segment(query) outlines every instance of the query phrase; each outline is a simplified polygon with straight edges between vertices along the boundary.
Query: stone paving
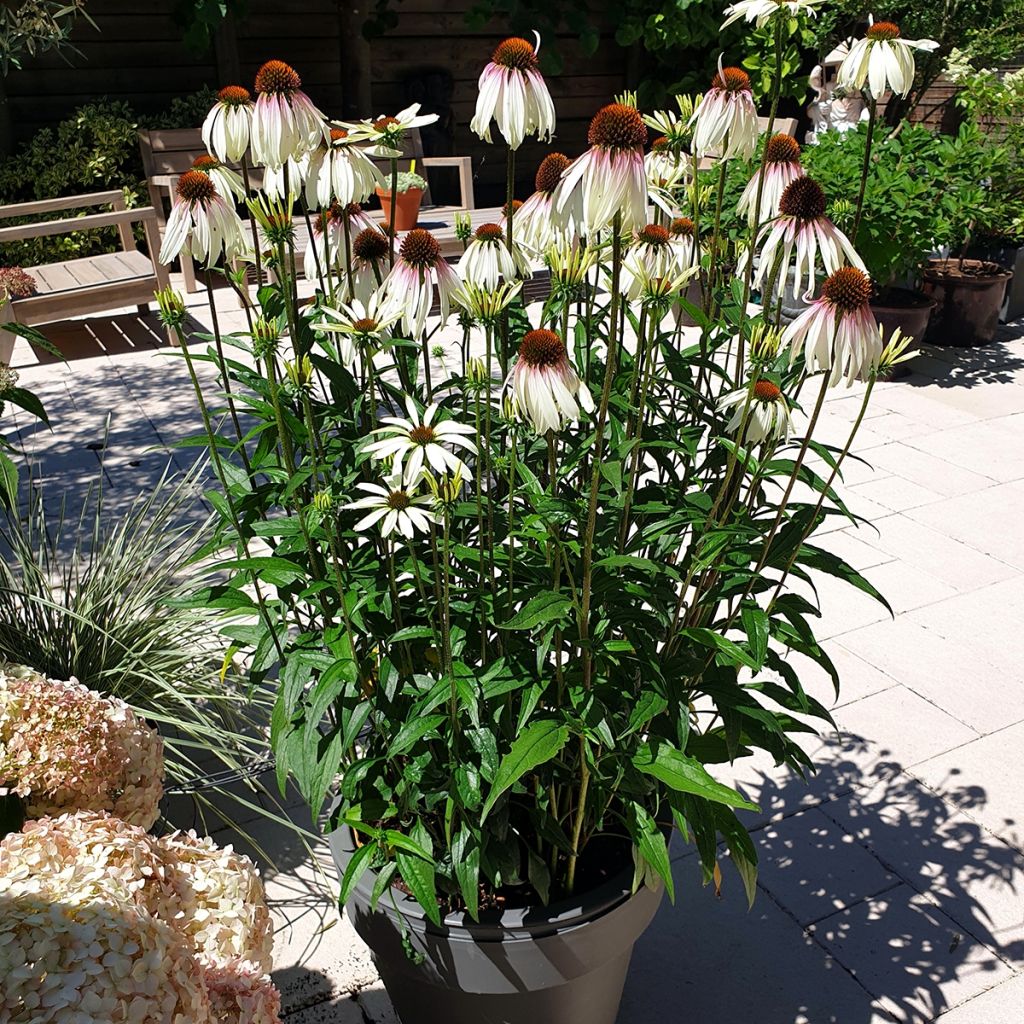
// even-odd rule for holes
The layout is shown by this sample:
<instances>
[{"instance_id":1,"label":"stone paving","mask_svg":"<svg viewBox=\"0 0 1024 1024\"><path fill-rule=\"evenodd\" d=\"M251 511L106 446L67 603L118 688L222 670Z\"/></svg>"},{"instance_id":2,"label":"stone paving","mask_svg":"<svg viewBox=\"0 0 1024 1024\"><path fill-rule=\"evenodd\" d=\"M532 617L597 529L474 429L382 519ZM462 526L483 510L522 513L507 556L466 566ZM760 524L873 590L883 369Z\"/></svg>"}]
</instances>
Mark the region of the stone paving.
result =
<instances>
[{"instance_id":1,"label":"stone paving","mask_svg":"<svg viewBox=\"0 0 1024 1024\"><path fill-rule=\"evenodd\" d=\"M840 733L807 745L822 770L807 782L788 776L760 757L736 765L730 777L763 808L750 817L762 860L757 901L748 912L738 878L727 866L721 897L700 886L695 856L680 844L674 851L677 903L664 906L636 949L619 1019L624 1024L655 1020L774 1024L925 1024L1017 1024L1024 1019L1024 532L1024 330L1006 329L994 344L978 350L925 350L908 380L879 385L856 449L866 462L849 466L846 492L851 508L874 525L833 528L824 543L867 574L892 602L896 617L849 587L822 583L823 636L845 682L834 712ZM156 319L128 312L111 320L64 325L76 359L43 364L19 341L13 363L46 403L55 431L28 430L23 437L41 478L77 497L103 472L108 498L123 502L147 487L169 459L185 470L194 455L167 446L200 428L182 361L155 349ZM274 858L264 869L277 925L276 974L289 1024L383 1024L396 1021L364 947L332 904L333 871L322 844L308 852L291 833L256 816L238 826ZM825 407L824 439L842 443L859 405L858 393L839 390ZM832 694L821 673L808 663L804 684L822 699ZM241 322L229 295L217 298L227 327ZM199 326L210 322L202 293L192 311ZM308 829L309 815L291 800L291 814ZM222 830L215 837L246 847L247 841Z\"/></svg>"}]
</instances>

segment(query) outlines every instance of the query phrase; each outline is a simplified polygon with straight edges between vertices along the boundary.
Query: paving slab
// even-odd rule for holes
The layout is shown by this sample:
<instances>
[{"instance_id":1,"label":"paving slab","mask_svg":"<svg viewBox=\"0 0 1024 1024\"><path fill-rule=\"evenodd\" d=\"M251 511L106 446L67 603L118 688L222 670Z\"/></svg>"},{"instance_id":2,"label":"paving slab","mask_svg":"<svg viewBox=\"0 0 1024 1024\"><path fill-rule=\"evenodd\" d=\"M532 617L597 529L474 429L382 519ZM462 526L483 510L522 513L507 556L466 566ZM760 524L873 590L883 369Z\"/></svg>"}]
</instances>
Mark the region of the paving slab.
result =
<instances>
[{"instance_id":1,"label":"paving slab","mask_svg":"<svg viewBox=\"0 0 1024 1024\"><path fill-rule=\"evenodd\" d=\"M1020 1024L1024 1007L1024 976L1017 976L1004 981L968 1002L944 1014L939 1018L943 1024Z\"/></svg>"}]
</instances>

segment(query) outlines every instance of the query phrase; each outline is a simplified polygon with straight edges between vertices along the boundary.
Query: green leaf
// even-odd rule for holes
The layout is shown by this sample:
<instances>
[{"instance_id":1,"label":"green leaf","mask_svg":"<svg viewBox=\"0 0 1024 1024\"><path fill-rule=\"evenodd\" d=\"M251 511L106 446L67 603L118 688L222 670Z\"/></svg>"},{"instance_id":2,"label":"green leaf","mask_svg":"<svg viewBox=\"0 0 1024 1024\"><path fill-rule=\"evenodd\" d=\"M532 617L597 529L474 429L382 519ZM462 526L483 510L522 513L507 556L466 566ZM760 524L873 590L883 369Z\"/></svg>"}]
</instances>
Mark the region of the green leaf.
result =
<instances>
[{"instance_id":1,"label":"green leaf","mask_svg":"<svg viewBox=\"0 0 1024 1024\"><path fill-rule=\"evenodd\" d=\"M49 426L49 420L42 404L38 397L29 390L14 386L3 393L4 400L29 412Z\"/></svg>"},{"instance_id":2,"label":"green leaf","mask_svg":"<svg viewBox=\"0 0 1024 1024\"><path fill-rule=\"evenodd\" d=\"M480 852L479 844L466 827L462 827L452 843L451 851L454 871L468 912L474 920L478 920L479 910L479 886Z\"/></svg>"},{"instance_id":3,"label":"green leaf","mask_svg":"<svg viewBox=\"0 0 1024 1024\"><path fill-rule=\"evenodd\" d=\"M692 627L678 631L680 636L687 637L704 646L715 650L725 658L728 663L735 665L741 665L756 670L759 666L739 645L711 629L700 627Z\"/></svg>"},{"instance_id":4,"label":"green leaf","mask_svg":"<svg viewBox=\"0 0 1024 1024\"><path fill-rule=\"evenodd\" d=\"M556 756L568 740L569 729L552 719L533 722L516 739L509 752L501 761L489 795L484 805L481 817L482 823L501 795L527 772Z\"/></svg>"},{"instance_id":5,"label":"green leaf","mask_svg":"<svg viewBox=\"0 0 1024 1024\"><path fill-rule=\"evenodd\" d=\"M356 850L345 870L341 883L339 902L343 906L347 903L353 890L369 866L376 848L374 843L367 842Z\"/></svg>"},{"instance_id":6,"label":"green leaf","mask_svg":"<svg viewBox=\"0 0 1024 1024\"><path fill-rule=\"evenodd\" d=\"M396 861L403 880L430 920L436 925L440 925L440 910L437 902L435 870L432 860L424 859L417 855L409 853L399 848L396 852Z\"/></svg>"},{"instance_id":7,"label":"green leaf","mask_svg":"<svg viewBox=\"0 0 1024 1024\"><path fill-rule=\"evenodd\" d=\"M0 452L0 502L12 509L17 506L18 480L18 469L12 460Z\"/></svg>"},{"instance_id":8,"label":"green leaf","mask_svg":"<svg viewBox=\"0 0 1024 1024\"><path fill-rule=\"evenodd\" d=\"M435 729L440 724L446 720L446 715L438 714L417 718L413 718L402 725L388 749L387 758L392 758L407 752L420 739Z\"/></svg>"},{"instance_id":9,"label":"green leaf","mask_svg":"<svg viewBox=\"0 0 1024 1024\"><path fill-rule=\"evenodd\" d=\"M755 811L759 808L735 790L716 781L696 759L681 752L665 741L653 740L641 747L633 757L633 764L638 770L659 780L674 790L692 794L713 802Z\"/></svg>"},{"instance_id":10,"label":"green leaf","mask_svg":"<svg viewBox=\"0 0 1024 1024\"><path fill-rule=\"evenodd\" d=\"M877 600L892 614L894 614L888 601L868 580L851 566L833 553L805 543L800 549L798 559L800 563L843 580Z\"/></svg>"},{"instance_id":11,"label":"green leaf","mask_svg":"<svg viewBox=\"0 0 1024 1024\"><path fill-rule=\"evenodd\" d=\"M770 624L767 614L757 605L749 604L744 606L741 617L743 625L748 637L751 654L755 664L755 669L760 669L763 665L766 656Z\"/></svg>"},{"instance_id":12,"label":"green leaf","mask_svg":"<svg viewBox=\"0 0 1024 1024\"><path fill-rule=\"evenodd\" d=\"M529 630L541 624L564 617L572 605L571 598L564 594L551 591L544 591L530 599L525 606L510 619L503 623L496 624L498 628L512 630Z\"/></svg>"},{"instance_id":13,"label":"green leaf","mask_svg":"<svg viewBox=\"0 0 1024 1024\"><path fill-rule=\"evenodd\" d=\"M629 829L639 854L654 870L665 884L670 900L674 902L674 883L666 840L664 835L650 814L642 805L634 803L629 807Z\"/></svg>"},{"instance_id":14,"label":"green leaf","mask_svg":"<svg viewBox=\"0 0 1024 1024\"><path fill-rule=\"evenodd\" d=\"M250 572L274 586L283 587L305 578L305 571L295 563L281 557L264 556L228 560L211 567L210 571L227 570L234 572Z\"/></svg>"}]
</instances>

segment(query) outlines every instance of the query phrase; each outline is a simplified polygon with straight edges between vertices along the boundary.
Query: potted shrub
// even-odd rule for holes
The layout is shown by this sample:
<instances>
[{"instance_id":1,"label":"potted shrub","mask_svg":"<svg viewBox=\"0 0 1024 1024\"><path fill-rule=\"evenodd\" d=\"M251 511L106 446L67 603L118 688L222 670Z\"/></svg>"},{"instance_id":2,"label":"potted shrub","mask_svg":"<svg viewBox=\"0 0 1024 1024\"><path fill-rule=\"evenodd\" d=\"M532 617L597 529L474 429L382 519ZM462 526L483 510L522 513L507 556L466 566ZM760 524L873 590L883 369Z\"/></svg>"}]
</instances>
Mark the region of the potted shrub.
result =
<instances>
[{"instance_id":1,"label":"potted shrub","mask_svg":"<svg viewBox=\"0 0 1024 1024\"><path fill-rule=\"evenodd\" d=\"M897 328L916 344L923 340L936 300L919 289L921 270L935 248L942 218L937 201L939 140L929 128L904 122L884 140L876 140L864 198L864 209L855 242L873 283L872 310L888 337ZM805 161L809 174L820 182L830 196L856 198L867 137L866 124L852 131L822 133L816 145L806 148ZM834 220L852 236L856 221L854 203L840 198L830 209Z\"/></svg>"},{"instance_id":2,"label":"potted shrub","mask_svg":"<svg viewBox=\"0 0 1024 1024\"><path fill-rule=\"evenodd\" d=\"M994 261L967 257L969 248L976 235L989 233L1007 217L1003 198L993 184L1005 175L1010 156L1006 147L971 123L963 124L957 136L940 138L941 203L943 222L940 238L949 256L931 260L924 271L924 291L935 298L938 304L928 335L939 343L956 346L971 346L991 342L996 331L1008 284L1014 273Z\"/></svg>"},{"instance_id":3,"label":"potted shrub","mask_svg":"<svg viewBox=\"0 0 1024 1024\"><path fill-rule=\"evenodd\" d=\"M181 345L207 431L223 546L195 603L240 615L223 630L235 649L248 652L253 687L276 686L271 736L280 784L293 777L332 841L348 913L367 942L404 1024L564 1021L613 1024L633 944L674 884L669 844L674 832L695 846L707 882L754 899L757 850L737 812L753 807L715 768L758 751L802 773L811 764L798 741L831 715L801 684L798 657L837 673L815 638L814 573L833 575L882 600L863 575L810 540L824 520L846 512L834 489L865 412L808 497L802 488L821 408L834 385L863 380L862 403L899 353L884 349L869 306L870 280L859 268L833 264L816 303L785 331L750 310L755 261L738 258L760 243L729 233L719 189L700 219L710 226L700 246L704 293L697 340L683 339L670 313L689 283L666 227L648 223L644 120L628 96L593 115L586 150L562 176L548 208L575 210L574 236L545 249L552 289L543 305L522 302L521 264L507 248L516 226L475 236L457 273L429 231L410 230L371 296L332 305L351 288L343 266L301 307L292 278L294 233L284 199L262 195L248 207L278 255L279 279L261 290L249 340L256 365L207 357L223 379L202 386L189 345ZM509 148L554 130L554 112L529 41L505 41L485 70L473 130L489 140L494 119ZM747 74L731 67L716 76L695 115L696 158L724 148L723 162L754 152L759 126ZM442 324L456 308L465 336L462 365L440 377L427 315L436 300ZM229 390L258 421L248 432L208 411ZM402 116L361 123L366 140L400 150ZM163 321L181 336L187 313L179 296L161 294ZM797 227L834 243L838 230L822 212ZM799 396L811 415L797 430L791 414ZM524 107L501 100L512 86L528 97ZM809 274L823 266L815 248Z\"/></svg>"},{"instance_id":4,"label":"potted shrub","mask_svg":"<svg viewBox=\"0 0 1024 1024\"><path fill-rule=\"evenodd\" d=\"M398 173L394 180L395 186L394 194L391 188L392 178L385 178L385 184L376 186L376 194L380 200L385 224L390 225L393 217L395 231L407 231L416 227L423 194L427 184L424 178L415 172L415 160L408 171ZM395 198L393 211L393 194Z\"/></svg>"}]
</instances>

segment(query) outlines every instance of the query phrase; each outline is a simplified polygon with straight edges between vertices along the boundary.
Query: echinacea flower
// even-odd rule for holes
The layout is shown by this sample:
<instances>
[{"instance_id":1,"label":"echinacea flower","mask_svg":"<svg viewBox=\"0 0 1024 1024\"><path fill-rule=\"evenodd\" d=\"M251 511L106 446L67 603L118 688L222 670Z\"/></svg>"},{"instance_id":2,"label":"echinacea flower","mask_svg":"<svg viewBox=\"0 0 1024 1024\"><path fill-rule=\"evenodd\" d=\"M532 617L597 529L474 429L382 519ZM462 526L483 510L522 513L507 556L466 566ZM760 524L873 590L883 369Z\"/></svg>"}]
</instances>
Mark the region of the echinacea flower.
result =
<instances>
[{"instance_id":1,"label":"echinacea flower","mask_svg":"<svg viewBox=\"0 0 1024 1024\"><path fill-rule=\"evenodd\" d=\"M840 88L861 90L867 86L873 98L880 99L888 87L899 96L906 96L912 88L916 72L913 50L934 51L940 45L932 40L904 40L898 25L887 21L874 22L872 17L865 38L857 40L852 44L837 73L837 83Z\"/></svg>"},{"instance_id":2,"label":"echinacea flower","mask_svg":"<svg viewBox=\"0 0 1024 1024\"><path fill-rule=\"evenodd\" d=\"M442 325L447 322L450 309L450 296L460 283L458 275L443 257L439 243L429 231L419 228L409 231L402 241L396 261L382 287L386 301L395 308L401 309L403 329L413 340L421 340L425 331L426 320L433 301L435 282L437 287Z\"/></svg>"},{"instance_id":3,"label":"echinacea flower","mask_svg":"<svg viewBox=\"0 0 1024 1024\"><path fill-rule=\"evenodd\" d=\"M763 168L759 165L746 187L736 207L740 215L746 214L752 228L759 214L761 223L779 215L782 196L788 186L797 178L805 176L805 171L800 159L801 150L796 140L788 134L777 134L767 141ZM760 210L757 209L759 189L761 194Z\"/></svg>"},{"instance_id":4,"label":"echinacea flower","mask_svg":"<svg viewBox=\"0 0 1024 1024\"><path fill-rule=\"evenodd\" d=\"M813 16L818 12L814 9L824 0L737 0L725 10L726 19L721 26L722 31L741 19L745 19L748 24L754 24L756 28L762 28L771 19L776 16L787 16L793 19L803 12Z\"/></svg>"},{"instance_id":5,"label":"echinacea flower","mask_svg":"<svg viewBox=\"0 0 1024 1024\"><path fill-rule=\"evenodd\" d=\"M543 158L535 175L535 190L513 214L513 239L533 252L540 253L556 242L560 236L573 233L573 225L563 219L561 224L556 223L553 206L553 196L563 173L572 163L563 153L553 152Z\"/></svg>"},{"instance_id":6,"label":"echinacea flower","mask_svg":"<svg viewBox=\"0 0 1024 1024\"><path fill-rule=\"evenodd\" d=\"M676 266L683 271L694 269L700 265L700 249L697 237L697 226L690 217L678 217L673 219L669 226L669 242L674 251Z\"/></svg>"},{"instance_id":7,"label":"echinacea flower","mask_svg":"<svg viewBox=\"0 0 1024 1024\"><path fill-rule=\"evenodd\" d=\"M622 262L622 291L631 299L639 298L647 281L671 277L675 269L676 253L671 245L669 229L661 225L651 223L637 230Z\"/></svg>"},{"instance_id":8,"label":"echinacea flower","mask_svg":"<svg viewBox=\"0 0 1024 1024\"><path fill-rule=\"evenodd\" d=\"M485 288L471 282L463 281L451 296L452 303L465 313L472 321L488 326L493 326L498 320L501 314L514 300L519 294L522 288L522 281L504 282L494 289Z\"/></svg>"},{"instance_id":9,"label":"echinacea flower","mask_svg":"<svg viewBox=\"0 0 1024 1024\"><path fill-rule=\"evenodd\" d=\"M226 163L239 161L245 154L249 146L253 107L250 92L241 86L231 85L219 90L216 102L207 115L202 126L203 145L221 161Z\"/></svg>"},{"instance_id":10,"label":"echinacea flower","mask_svg":"<svg viewBox=\"0 0 1024 1024\"><path fill-rule=\"evenodd\" d=\"M351 141L367 142L371 145L366 151L369 155L381 157L396 158L402 156L402 147L405 135L409 130L426 126L435 123L439 117L437 113L419 114L421 104L414 103L400 111L395 115L381 115L374 119L366 119L356 122L340 122L339 126L348 132Z\"/></svg>"},{"instance_id":11,"label":"echinacea flower","mask_svg":"<svg viewBox=\"0 0 1024 1024\"><path fill-rule=\"evenodd\" d=\"M823 191L816 181L806 176L795 179L784 191L780 201L780 215L773 223L760 252L760 262L754 280L759 285L773 276L783 282L792 267L794 273L793 296L809 293L814 288L819 256L825 274L830 275L847 264L865 271L864 263L847 237L825 215L826 199Z\"/></svg>"},{"instance_id":12,"label":"echinacea flower","mask_svg":"<svg viewBox=\"0 0 1024 1024\"><path fill-rule=\"evenodd\" d=\"M517 358L502 389L509 393L514 408L526 417L538 434L559 430L565 422L577 422L582 412L593 413L594 405L590 392L571 366L564 343L555 332L543 328L527 332L521 342Z\"/></svg>"},{"instance_id":13,"label":"echinacea flower","mask_svg":"<svg viewBox=\"0 0 1024 1024\"><path fill-rule=\"evenodd\" d=\"M562 241L549 247L544 253L544 261L551 274L552 287L571 292L577 292L598 261L598 254L597 250L574 239L563 239Z\"/></svg>"},{"instance_id":14,"label":"echinacea flower","mask_svg":"<svg viewBox=\"0 0 1024 1024\"><path fill-rule=\"evenodd\" d=\"M787 438L792 425L790 406L778 385L770 380L762 378L755 381L752 390L746 387L726 393L718 400L719 411L732 413L725 429L730 432L736 432L745 423L742 441L747 444L755 444L765 441L774 441Z\"/></svg>"},{"instance_id":15,"label":"echinacea flower","mask_svg":"<svg viewBox=\"0 0 1024 1024\"><path fill-rule=\"evenodd\" d=\"M382 417L383 426L373 431L372 435L380 435L381 439L368 444L364 449L374 460L391 460L392 472L402 475L407 487L420 478L423 470L430 470L439 474L459 472L467 479L472 479L472 472L461 459L444 446L451 445L462 448L474 455L477 451L476 444L467 436L475 433L474 428L450 419L436 421L439 405L432 402L421 415L412 399L406 397L407 417Z\"/></svg>"},{"instance_id":16,"label":"echinacea flower","mask_svg":"<svg viewBox=\"0 0 1024 1024\"><path fill-rule=\"evenodd\" d=\"M328 207L332 201L343 205L365 202L383 180L381 171L364 150L354 145L346 129L332 128L329 133L329 145L324 149L318 151L314 162L316 166L315 183L317 202L320 207Z\"/></svg>"},{"instance_id":17,"label":"echinacea flower","mask_svg":"<svg viewBox=\"0 0 1024 1024\"><path fill-rule=\"evenodd\" d=\"M325 136L326 130L323 114L302 90L300 76L287 64L278 60L270 60L263 64L256 75L255 86L258 95L253 111L251 131L251 146L253 158L257 163L273 168L281 167L288 158L296 159L316 149Z\"/></svg>"},{"instance_id":18,"label":"echinacea flower","mask_svg":"<svg viewBox=\"0 0 1024 1024\"><path fill-rule=\"evenodd\" d=\"M303 270L308 280L317 280L317 260L321 273L326 275L329 271L345 269L346 224L347 220L349 244L365 230L377 231L374 221L358 203L342 204L334 202L311 219L312 234L304 255Z\"/></svg>"},{"instance_id":19,"label":"echinacea flower","mask_svg":"<svg viewBox=\"0 0 1024 1024\"><path fill-rule=\"evenodd\" d=\"M225 198L232 197L240 201L245 200L247 193L242 179L236 172L225 166L217 157L208 155L201 155L193 161L192 169L208 175L213 182L219 194Z\"/></svg>"},{"instance_id":20,"label":"echinacea flower","mask_svg":"<svg viewBox=\"0 0 1024 1024\"><path fill-rule=\"evenodd\" d=\"M476 109L469 126L481 139L491 143L490 123L493 119L509 147L517 150L527 135L536 134L539 140L550 140L555 128L555 108L538 66L537 56L541 37L535 33L537 40L536 47L524 39L514 37L505 40L497 47L479 79Z\"/></svg>"},{"instance_id":21,"label":"echinacea flower","mask_svg":"<svg viewBox=\"0 0 1024 1024\"><path fill-rule=\"evenodd\" d=\"M759 121L752 93L750 78L742 69L734 67L724 68L720 56L718 73L714 76L711 86L692 115L691 124L695 127L693 141L694 152L700 157L712 155L725 159L736 157L747 159L754 153L759 135Z\"/></svg>"},{"instance_id":22,"label":"echinacea flower","mask_svg":"<svg viewBox=\"0 0 1024 1024\"><path fill-rule=\"evenodd\" d=\"M462 280L487 289L495 289L501 280L512 281L527 275L529 271L528 265L517 253L509 249L501 225L488 223L479 226L459 261L458 272Z\"/></svg>"},{"instance_id":23,"label":"echinacea flower","mask_svg":"<svg viewBox=\"0 0 1024 1024\"><path fill-rule=\"evenodd\" d=\"M641 227L647 220L647 185L644 161L644 147L647 137L647 129L638 111L624 104L614 103L601 108L592 119L588 131L589 149L565 170L555 192L553 207L563 227L571 223L588 236L611 226L617 214L621 219L621 229L626 232Z\"/></svg>"},{"instance_id":24,"label":"echinacea flower","mask_svg":"<svg viewBox=\"0 0 1024 1024\"><path fill-rule=\"evenodd\" d=\"M166 226L159 257L160 263L168 264L186 247L192 257L210 266L223 254L228 261L246 250L243 225L235 209L227 204L208 175L198 170L188 170L178 179L174 201Z\"/></svg>"},{"instance_id":25,"label":"echinacea flower","mask_svg":"<svg viewBox=\"0 0 1024 1024\"><path fill-rule=\"evenodd\" d=\"M791 363L802 349L807 372L831 371L829 385L834 386L842 378L849 384L869 373L878 363L883 347L880 333L869 303L872 291L871 281L863 271L855 267L843 267L831 275L822 286L821 296L784 330L781 345L791 347Z\"/></svg>"},{"instance_id":26,"label":"echinacea flower","mask_svg":"<svg viewBox=\"0 0 1024 1024\"><path fill-rule=\"evenodd\" d=\"M439 517L434 510L432 497L427 494L416 494L416 488L421 480L405 483L401 471L392 471L385 479L385 484L359 483L355 486L369 495L343 506L349 510L371 510L352 528L359 533L379 523L382 535L387 537L396 532L407 539L413 538L415 534L429 532L431 525L438 523Z\"/></svg>"},{"instance_id":27,"label":"echinacea flower","mask_svg":"<svg viewBox=\"0 0 1024 1024\"><path fill-rule=\"evenodd\" d=\"M387 236L375 226L362 228L352 239L352 253L351 276L347 281L353 297L367 302L371 295L382 283L389 270L388 263L390 248Z\"/></svg>"},{"instance_id":28,"label":"echinacea flower","mask_svg":"<svg viewBox=\"0 0 1024 1024\"><path fill-rule=\"evenodd\" d=\"M323 306L320 311L324 318L312 324L313 329L336 335L339 347L339 356L344 364L351 369L355 363L359 352L371 350L390 339L390 328L401 319L401 311L388 307L379 293L374 291L366 301L356 298L337 307Z\"/></svg>"},{"instance_id":29,"label":"echinacea flower","mask_svg":"<svg viewBox=\"0 0 1024 1024\"><path fill-rule=\"evenodd\" d=\"M269 197L284 200L291 196L293 200L301 196L305 199L308 207L312 209L318 206L316 198L316 178L315 174L310 178L309 172L312 154L306 152L294 158L290 156L280 166L274 167L267 166L264 170L261 191Z\"/></svg>"}]
</instances>

